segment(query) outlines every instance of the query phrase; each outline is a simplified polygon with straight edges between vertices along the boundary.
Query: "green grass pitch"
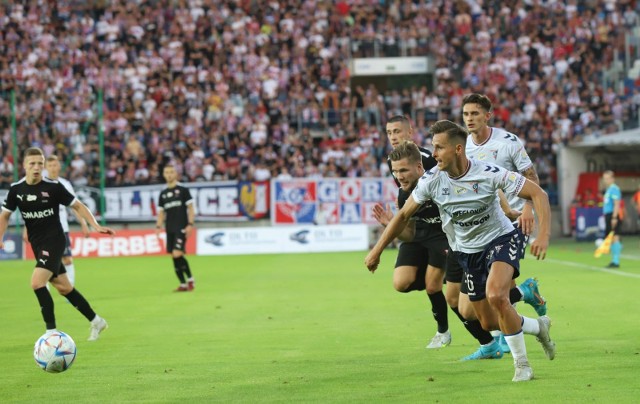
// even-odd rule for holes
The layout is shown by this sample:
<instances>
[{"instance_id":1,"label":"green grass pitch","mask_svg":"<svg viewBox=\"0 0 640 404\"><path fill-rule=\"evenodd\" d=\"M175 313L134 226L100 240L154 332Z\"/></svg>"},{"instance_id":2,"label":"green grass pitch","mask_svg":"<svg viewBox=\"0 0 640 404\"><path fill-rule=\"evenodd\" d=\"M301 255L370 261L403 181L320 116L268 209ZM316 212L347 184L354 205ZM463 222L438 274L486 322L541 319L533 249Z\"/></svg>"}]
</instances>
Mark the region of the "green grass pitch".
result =
<instances>
[{"instance_id":1,"label":"green grass pitch","mask_svg":"<svg viewBox=\"0 0 640 404\"><path fill-rule=\"evenodd\" d=\"M58 328L70 334L79 346L76 361L66 373L49 375L38 368L32 358L33 344L45 329L29 282L33 261L0 262L1 363L0 368L0 402L36 402L60 400L82 403L129 402L169 403L250 402L403 402L529 402L534 403L637 402L640 389L640 320L637 295L640 288L640 251L637 238L626 237L621 270L603 271L609 257L593 258L593 243L554 242L546 261L524 260L522 274L540 278L542 294L548 299L552 338L557 342L557 359L549 362L534 337L526 336L527 348L536 379L527 383L513 383L512 357L489 361L459 362L460 358L476 349L476 345L451 311L448 316L453 336L452 346L437 351L423 348L436 329L425 293L400 294L393 290L391 280L396 250L386 250L379 271L371 276L362 263L367 252L328 254L266 255L188 257L197 281L194 293L172 293L177 284L169 257L76 260L77 287L111 326L96 343L87 342L88 322L59 295L54 294ZM525 315L535 316L533 309L521 302L518 309Z\"/></svg>"}]
</instances>

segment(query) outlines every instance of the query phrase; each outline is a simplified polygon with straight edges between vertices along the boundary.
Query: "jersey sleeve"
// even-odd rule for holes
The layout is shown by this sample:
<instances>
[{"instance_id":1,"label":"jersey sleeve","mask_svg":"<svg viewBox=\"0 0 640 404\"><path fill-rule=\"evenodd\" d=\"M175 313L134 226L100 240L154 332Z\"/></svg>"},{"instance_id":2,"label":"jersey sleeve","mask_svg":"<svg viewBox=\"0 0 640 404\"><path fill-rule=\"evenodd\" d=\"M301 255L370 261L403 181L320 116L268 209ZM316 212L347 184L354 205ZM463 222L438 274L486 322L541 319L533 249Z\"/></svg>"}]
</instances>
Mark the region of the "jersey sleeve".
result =
<instances>
[{"instance_id":1,"label":"jersey sleeve","mask_svg":"<svg viewBox=\"0 0 640 404\"><path fill-rule=\"evenodd\" d=\"M55 191L57 199L59 203L66 206L70 206L76 199L75 195L69 192L65 186L59 181L55 186Z\"/></svg>"},{"instance_id":2,"label":"jersey sleeve","mask_svg":"<svg viewBox=\"0 0 640 404\"><path fill-rule=\"evenodd\" d=\"M612 188L611 198L615 201L623 199L622 198L622 196L620 188L617 186L616 186Z\"/></svg>"},{"instance_id":3,"label":"jersey sleeve","mask_svg":"<svg viewBox=\"0 0 640 404\"><path fill-rule=\"evenodd\" d=\"M69 181L60 181L60 183L64 186L67 191L75 197L77 197L72 185Z\"/></svg>"},{"instance_id":4,"label":"jersey sleeve","mask_svg":"<svg viewBox=\"0 0 640 404\"><path fill-rule=\"evenodd\" d=\"M183 190L183 201L185 205L185 206L194 203L193 198L188 188L184 187Z\"/></svg>"},{"instance_id":5,"label":"jersey sleeve","mask_svg":"<svg viewBox=\"0 0 640 404\"><path fill-rule=\"evenodd\" d=\"M15 211L17 207L17 203L16 192L14 187L11 187L2 205L2 210L13 212Z\"/></svg>"},{"instance_id":6,"label":"jersey sleeve","mask_svg":"<svg viewBox=\"0 0 640 404\"><path fill-rule=\"evenodd\" d=\"M430 184L432 183L433 179L433 174L431 171L427 171L419 180L415 188L411 194L416 202L419 204L424 204L427 200L432 199L430 188Z\"/></svg>"},{"instance_id":7,"label":"jersey sleeve","mask_svg":"<svg viewBox=\"0 0 640 404\"><path fill-rule=\"evenodd\" d=\"M492 180L495 185L496 190L501 189L506 193L504 194L518 195L524 186L526 178L520 174L515 172L509 171L501 167L493 165L486 165L485 172Z\"/></svg>"},{"instance_id":8,"label":"jersey sleeve","mask_svg":"<svg viewBox=\"0 0 640 404\"><path fill-rule=\"evenodd\" d=\"M519 173L523 173L534 165L533 164L527 152L525 147L521 141L517 138L517 145L514 145L512 152L512 158L513 162Z\"/></svg>"}]
</instances>

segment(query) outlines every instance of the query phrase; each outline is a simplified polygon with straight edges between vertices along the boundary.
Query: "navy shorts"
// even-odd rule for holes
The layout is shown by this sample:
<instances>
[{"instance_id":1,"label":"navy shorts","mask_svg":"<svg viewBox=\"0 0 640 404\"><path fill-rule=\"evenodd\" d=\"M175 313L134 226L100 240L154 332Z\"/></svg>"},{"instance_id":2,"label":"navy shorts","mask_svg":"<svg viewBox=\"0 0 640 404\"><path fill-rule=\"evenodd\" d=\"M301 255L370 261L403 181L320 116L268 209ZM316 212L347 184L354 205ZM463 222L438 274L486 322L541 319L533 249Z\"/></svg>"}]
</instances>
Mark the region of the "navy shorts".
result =
<instances>
[{"instance_id":1,"label":"navy shorts","mask_svg":"<svg viewBox=\"0 0 640 404\"><path fill-rule=\"evenodd\" d=\"M177 232L166 233L167 252L170 253L175 250L185 252L185 246L186 236L184 230L181 231Z\"/></svg>"},{"instance_id":2,"label":"navy shorts","mask_svg":"<svg viewBox=\"0 0 640 404\"><path fill-rule=\"evenodd\" d=\"M61 262L65 246L65 242L64 238L52 238L38 244L32 244L33 253L36 259L36 268L43 268L53 273L52 279L67 272L64 266Z\"/></svg>"},{"instance_id":3,"label":"navy shorts","mask_svg":"<svg viewBox=\"0 0 640 404\"><path fill-rule=\"evenodd\" d=\"M519 277L519 263L525 247L525 237L519 229L515 230L496 239L491 243L481 252L469 254L461 252L457 253L459 262L464 271L464 281L463 283L466 287L466 293L469 297L470 301L479 301L486 298L486 285L491 265L495 262L503 262L508 264L514 268L513 279Z\"/></svg>"}]
</instances>

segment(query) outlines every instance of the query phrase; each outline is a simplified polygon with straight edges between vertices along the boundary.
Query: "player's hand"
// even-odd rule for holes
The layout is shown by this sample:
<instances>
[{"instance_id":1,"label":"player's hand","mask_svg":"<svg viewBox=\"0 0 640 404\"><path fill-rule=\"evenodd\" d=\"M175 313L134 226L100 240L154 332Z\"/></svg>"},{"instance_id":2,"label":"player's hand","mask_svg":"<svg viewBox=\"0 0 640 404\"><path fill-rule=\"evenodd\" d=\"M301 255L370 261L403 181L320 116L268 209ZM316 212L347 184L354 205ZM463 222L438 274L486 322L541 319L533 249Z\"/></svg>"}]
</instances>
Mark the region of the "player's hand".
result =
<instances>
[{"instance_id":1,"label":"player's hand","mask_svg":"<svg viewBox=\"0 0 640 404\"><path fill-rule=\"evenodd\" d=\"M192 225L187 225L187 227L185 227L184 232L186 237L189 237L193 230L194 226Z\"/></svg>"},{"instance_id":2,"label":"player's hand","mask_svg":"<svg viewBox=\"0 0 640 404\"><path fill-rule=\"evenodd\" d=\"M539 260L545 260L546 254L548 247L549 241L548 237L541 237L539 236L532 242L531 247L531 251L532 255L536 257Z\"/></svg>"},{"instance_id":3,"label":"player's hand","mask_svg":"<svg viewBox=\"0 0 640 404\"><path fill-rule=\"evenodd\" d=\"M112 229L108 227L99 226L95 228L96 231L103 234L115 235L116 234L115 230Z\"/></svg>"},{"instance_id":4,"label":"player's hand","mask_svg":"<svg viewBox=\"0 0 640 404\"><path fill-rule=\"evenodd\" d=\"M380 262L380 256L372 251L371 250L365 259L365 264L370 272L373 273L375 272Z\"/></svg>"},{"instance_id":5,"label":"player's hand","mask_svg":"<svg viewBox=\"0 0 640 404\"><path fill-rule=\"evenodd\" d=\"M383 204L376 203L372 209L372 213L374 218L383 226L387 226L393 217L393 214L391 210L390 204L386 204L386 208L381 205Z\"/></svg>"},{"instance_id":6,"label":"player's hand","mask_svg":"<svg viewBox=\"0 0 640 404\"><path fill-rule=\"evenodd\" d=\"M534 229L535 225L535 221L533 211L532 209L523 209L522 214L518 217L518 221L519 227L523 233L523 234L527 235L531 235Z\"/></svg>"},{"instance_id":7,"label":"player's hand","mask_svg":"<svg viewBox=\"0 0 640 404\"><path fill-rule=\"evenodd\" d=\"M155 231L157 238L161 238L160 237L162 230L163 229L157 228L156 227Z\"/></svg>"},{"instance_id":8,"label":"player's hand","mask_svg":"<svg viewBox=\"0 0 640 404\"><path fill-rule=\"evenodd\" d=\"M511 210L507 213L505 213L508 218L512 221L518 220L519 221L520 216L521 218L522 213L521 211L513 209L509 209Z\"/></svg>"}]
</instances>

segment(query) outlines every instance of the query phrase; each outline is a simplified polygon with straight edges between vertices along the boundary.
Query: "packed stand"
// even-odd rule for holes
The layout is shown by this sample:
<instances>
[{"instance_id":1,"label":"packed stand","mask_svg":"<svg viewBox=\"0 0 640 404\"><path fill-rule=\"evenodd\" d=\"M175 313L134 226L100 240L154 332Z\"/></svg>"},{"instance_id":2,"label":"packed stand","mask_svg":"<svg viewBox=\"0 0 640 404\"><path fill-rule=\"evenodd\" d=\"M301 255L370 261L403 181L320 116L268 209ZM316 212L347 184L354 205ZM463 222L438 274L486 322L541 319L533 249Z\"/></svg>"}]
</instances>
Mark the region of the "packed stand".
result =
<instances>
[{"instance_id":1,"label":"packed stand","mask_svg":"<svg viewBox=\"0 0 640 404\"><path fill-rule=\"evenodd\" d=\"M16 125L21 150L28 144L41 146L47 155L55 152L68 166L66 174L76 185L99 186L98 89L102 89L106 186L160 183L163 163L173 160L184 181L387 175L384 161L389 149L383 129L386 116L409 113L415 122L417 142L428 147L427 127L437 119L460 120L460 103L465 92L488 93L495 105L494 126L503 126L520 136L536 164L542 185L552 190L556 183L555 158L558 146L596 131L604 135L638 124L639 82L618 91L602 88L602 73L613 60L615 49L624 56L624 36L638 25L638 1L597 1L597 7L585 7L574 0L553 2L399 1L254 1L186 0L178 1L100 1L88 3L78 1L4 2L0 8L1 156L11 155L10 93L15 90ZM435 88L415 87L381 92L372 84L350 88L349 58L373 56L433 56L437 66ZM14 165L10 156L0 164L0 185L7 186L6 173Z\"/></svg>"}]
</instances>

